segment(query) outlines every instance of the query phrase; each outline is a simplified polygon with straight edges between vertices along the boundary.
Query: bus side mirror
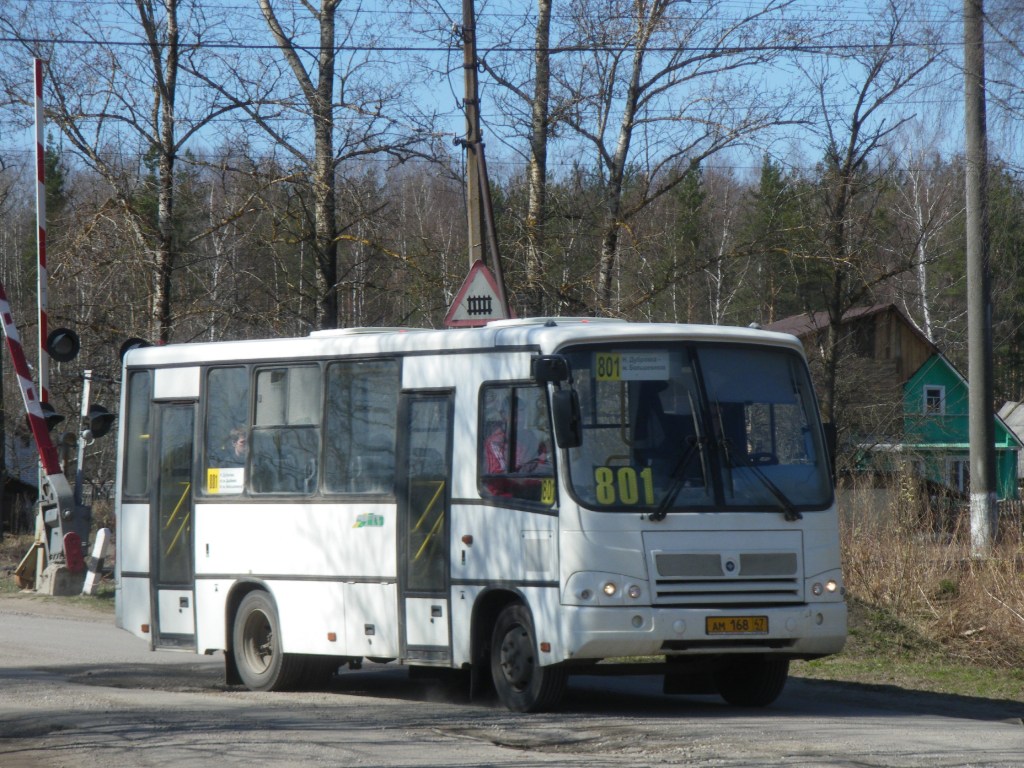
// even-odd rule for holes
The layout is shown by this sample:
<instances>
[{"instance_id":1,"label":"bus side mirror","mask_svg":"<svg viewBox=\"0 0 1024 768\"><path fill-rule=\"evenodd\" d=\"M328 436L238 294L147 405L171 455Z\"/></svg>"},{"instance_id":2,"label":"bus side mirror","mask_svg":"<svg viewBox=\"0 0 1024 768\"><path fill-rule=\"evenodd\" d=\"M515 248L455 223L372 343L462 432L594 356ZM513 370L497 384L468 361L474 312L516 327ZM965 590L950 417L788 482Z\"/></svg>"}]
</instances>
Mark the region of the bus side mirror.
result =
<instances>
[{"instance_id":1,"label":"bus side mirror","mask_svg":"<svg viewBox=\"0 0 1024 768\"><path fill-rule=\"evenodd\" d=\"M569 388L555 390L552 395L553 420L556 444L561 448L572 448L580 446L582 442L581 413L578 395L575 390Z\"/></svg>"},{"instance_id":2,"label":"bus side mirror","mask_svg":"<svg viewBox=\"0 0 1024 768\"><path fill-rule=\"evenodd\" d=\"M534 382L540 385L551 383L560 384L570 380L570 367L567 359L561 355L542 355L531 358L531 371Z\"/></svg>"}]
</instances>

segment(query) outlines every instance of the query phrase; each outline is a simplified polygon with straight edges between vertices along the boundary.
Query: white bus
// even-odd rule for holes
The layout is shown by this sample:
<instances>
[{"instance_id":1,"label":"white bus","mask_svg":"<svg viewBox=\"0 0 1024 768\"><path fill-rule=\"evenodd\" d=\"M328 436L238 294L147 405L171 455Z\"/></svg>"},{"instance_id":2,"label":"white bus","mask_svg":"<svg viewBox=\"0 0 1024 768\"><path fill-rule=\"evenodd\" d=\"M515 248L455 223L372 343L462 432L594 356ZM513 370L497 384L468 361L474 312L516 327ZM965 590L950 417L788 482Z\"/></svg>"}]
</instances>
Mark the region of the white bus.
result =
<instances>
[{"instance_id":1,"label":"white bus","mask_svg":"<svg viewBox=\"0 0 1024 768\"><path fill-rule=\"evenodd\" d=\"M666 692L718 693L732 705L765 706L781 693L791 661L837 653L846 641L846 612L830 461L802 349L794 337L748 329L584 319L494 321L483 328L455 330L357 329L316 332L305 338L172 345L136 349L125 354L117 498L117 625L148 641L152 648L224 653L227 682L258 690L288 689L366 660L468 671L474 689L490 684L512 711L536 711L557 705L569 674L641 669L663 675Z\"/></svg>"}]
</instances>

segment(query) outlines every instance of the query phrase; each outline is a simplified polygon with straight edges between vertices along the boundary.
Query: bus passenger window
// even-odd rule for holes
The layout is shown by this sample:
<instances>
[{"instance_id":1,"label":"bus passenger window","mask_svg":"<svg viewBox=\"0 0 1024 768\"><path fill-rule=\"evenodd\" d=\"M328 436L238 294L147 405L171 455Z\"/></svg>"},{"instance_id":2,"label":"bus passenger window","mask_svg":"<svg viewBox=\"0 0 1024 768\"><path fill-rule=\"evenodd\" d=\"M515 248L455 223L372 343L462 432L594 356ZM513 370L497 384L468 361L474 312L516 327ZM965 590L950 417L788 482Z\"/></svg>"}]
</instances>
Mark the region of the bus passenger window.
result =
<instances>
[{"instance_id":1,"label":"bus passenger window","mask_svg":"<svg viewBox=\"0 0 1024 768\"><path fill-rule=\"evenodd\" d=\"M552 441L546 389L534 386L493 386L482 389L480 399L480 442L478 464L480 494L486 499L528 501L550 507L555 502Z\"/></svg>"},{"instance_id":2,"label":"bus passenger window","mask_svg":"<svg viewBox=\"0 0 1024 768\"><path fill-rule=\"evenodd\" d=\"M256 375L255 404L255 423L252 430L250 489L256 493L284 493L306 495L314 493L318 487L319 474L321 391L321 370L318 366L306 365L259 370Z\"/></svg>"},{"instance_id":3,"label":"bus passenger window","mask_svg":"<svg viewBox=\"0 0 1024 768\"><path fill-rule=\"evenodd\" d=\"M214 368L209 371L206 380L206 415L204 448L205 462L204 480L202 487L205 493L218 495L241 494L245 486L245 468L248 456L249 396L250 387L248 370L240 366L226 368Z\"/></svg>"},{"instance_id":4,"label":"bus passenger window","mask_svg":"<svg viewBox=\"0 0 1024 768\"><path fill-rule=\"evenodd\" d=\"M135 496L149 494L150 406L151 400L150 383L151 377L148 371L130 373L128 382L126 427L125 431L124 476L124 492L126 496Z\"/></svg>"},{"instance_id":5,"label":"bus passenger window","mask_svg":"<svg viewBox=\"0 0 1024 768\"><path fill-rule=\"evenodd\" d=\"M394 493L395 449L400 372L397 360L358 360L332 363L327 368L324 478L327 493L380 495Z\"/></svg>"}]
</instances>

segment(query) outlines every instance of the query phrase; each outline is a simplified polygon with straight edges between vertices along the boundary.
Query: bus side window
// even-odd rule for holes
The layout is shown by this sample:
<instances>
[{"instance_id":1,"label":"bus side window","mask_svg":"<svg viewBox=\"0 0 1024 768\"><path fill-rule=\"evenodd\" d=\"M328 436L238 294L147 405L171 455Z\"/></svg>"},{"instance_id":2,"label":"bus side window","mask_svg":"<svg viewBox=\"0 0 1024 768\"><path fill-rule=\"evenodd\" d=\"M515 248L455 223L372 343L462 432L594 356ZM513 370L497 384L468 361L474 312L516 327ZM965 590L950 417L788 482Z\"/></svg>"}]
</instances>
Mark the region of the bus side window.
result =
<instances>
[{"instance_id":1,"label":"bus side window","mask_svg":"<svg viewBox=\"0 0 1024 768\"><path fill-rule=\"evenodd\" d=\"M325 489L329 493L352 494L390 494L394 492L395 448L400 372L398 360L356 360L331 363L327 369L325 433L326 438L324 475Z\"/></svg>"},{"instance_id":2,"label":"bus side window","mask_svg":"<svg viewBox=\"0 0 1024 768\"><path fill-rule=\"evenodd\" d=\"M255 403L255 423L252 430L251 463L252 470L251 489L257 493L285 493L307 495L317 491L319 474L321 392L321 369L313 364L258 370L256 376Z\"/></svg>"},{"instance_id":3,"label":"bus side window","mask_svg":"<svg viewBox=\"0 0 1024 768\"><path fill-rule=\"evenodd\" d=\"M149 493L149 468L151 377L149 371L139 371L130 373L128 383L127 410L125 435L124 472L124 492L126 496L143 496Z\"/></svg>"},{"instance_id":4,"label":"bus side window","mask_svg":"<svg viewBox=\"0 0 1024 768\"><path fill-rule=\"evenodd\" d=\"M207 482L202 484L206 493L239 494L244 490L244 477L249 450L248 438L250 419L249 415L250 391L249 372L244 366L209 369L206 381L206 415L204 449ZM211 482L210 474L213 470L217 472L217 482Z\"/></svg>"},{"instance_id":5,"label":"bus side window","mask_svg":"<svg viewBox=\"0 0 1024 768\"><path fill-rule=\"evenodd\" d=\"M553 448L546 389L535 386L488 386L481 390L480 403L478 477L481 496L498 500L516 499L551 506L554 502Z\"/></svg>"}]
</instances>

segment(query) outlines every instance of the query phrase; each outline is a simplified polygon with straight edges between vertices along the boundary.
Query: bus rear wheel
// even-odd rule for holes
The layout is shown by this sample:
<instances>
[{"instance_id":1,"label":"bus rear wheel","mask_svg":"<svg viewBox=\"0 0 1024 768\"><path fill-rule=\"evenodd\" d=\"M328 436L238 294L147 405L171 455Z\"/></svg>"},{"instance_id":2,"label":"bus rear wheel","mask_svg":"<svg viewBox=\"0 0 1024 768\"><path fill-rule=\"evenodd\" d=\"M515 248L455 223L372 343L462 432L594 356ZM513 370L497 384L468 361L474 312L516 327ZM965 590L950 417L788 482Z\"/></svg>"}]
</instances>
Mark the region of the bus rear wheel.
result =
<instances>
[{"instance_id":1,"label":"bus rear wheel","mask_svg":"<svg viewBox=\"0 0 1024 768\"><path fill-rule=\"evenodd\" d=\"M531 616L526 607L520 604L513 604L506 607L500 612L493 630L490 651L491 672L496 691L500 700L508 709L518 712L536 712L550 709L557 705L565 691L567 676L564 669L550 666L541 666L537 657L537 642Z\"/></svg>"},{"instance_id":2,"label":"bus rear wheel","mask_svg":"<svg viewBox=\"0 0 1024 768\"><path fill-rule=\"evenodd\" d=\"M714 672L714 681L720 695L729 705L748 707L762 707L771 704L781 694L788 677L789 660L785 659L758 657L747 657L724 661Z\"/></svg>"},{"instance_id":3,"label":"bus rear wheel","mask_svg":"<svg viewBox=\"0 0 1024 768\"><path fill-rule=\"evenodd\" d=\"M280 623L274 602L265 591L253 591L244 597L235 616L233 631L233 652L239 676L247 688L254 691L274 691L285 690L294 685L303 671L304 665L301 657L285 654L281 651Z\"/></svg>"}]
</instances>

